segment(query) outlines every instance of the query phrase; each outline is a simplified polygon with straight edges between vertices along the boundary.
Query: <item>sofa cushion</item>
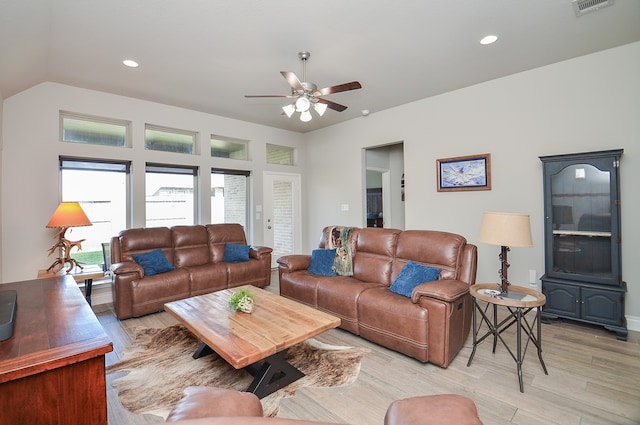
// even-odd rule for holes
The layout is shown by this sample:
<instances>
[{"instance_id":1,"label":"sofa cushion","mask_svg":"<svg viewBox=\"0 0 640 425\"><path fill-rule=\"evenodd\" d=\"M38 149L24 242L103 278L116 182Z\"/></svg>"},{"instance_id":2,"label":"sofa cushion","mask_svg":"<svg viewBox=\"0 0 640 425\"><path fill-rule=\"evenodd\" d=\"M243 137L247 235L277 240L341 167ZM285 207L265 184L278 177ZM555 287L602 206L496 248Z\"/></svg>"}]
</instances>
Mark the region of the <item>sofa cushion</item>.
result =
<instances>
[{"instance_id":1,"label":"sofa cushion","mask_svg":"<svg viewBox=\"0 0 640 425\"><path fill-rule=\"evenodd\" d=\"M223 261L229 263L233 263L249 261L249 256L250 246L246 245L230 243L225 244L224 256Z\"/></svg>"},{"instance_id":2,"label":"sofa cushion","mask_svg":"<svg viewBox=\"0 0 640 425\"><path fill-rule=\"evenodd\" d=\"M181 225L179 226L173 226L171 229L174 251L174 256L173 263L177 268L184 267L190 267L206 265L211 262L210 258L207 229L203 226L197 225Z\"/></svg>"},{"instance_id":3,"label":"sofa cushion","mask_svg":"<svg viewBox=\"0 0 640 425\"><path fill-rule=\"evenodd\" d=\"M170 263L161 249L156 249L149 252L140 254L133 255L134 261L143 267L145 275L149 276L174 270L174 266Z\"/></svg>"},{"instance_id":4,"label":"sofa cushion","mask_svg":"<svg viewBox=\"0 0 640 425\"><path fill-rule=\"evenodd\" d=\"M336 276L337 274L333 268L334 263L336 255L336 249L316 249L312 251L310 265L307 271L312 274L326 276Z\"/></svg>"},{"instance_id":5,"label":"sofa cushion","mask_svg":"<svg viewBox=\"0 0 640 425\"><path fill-rule=\"evenodd\" d=\"M389 288L391 291L407 297L411 297L412 292L415 287L422 283L430 282L438 279L441 270L433 267L421 265L409 260L403 268L396 279Z\"/></svg>"}]
</instances>

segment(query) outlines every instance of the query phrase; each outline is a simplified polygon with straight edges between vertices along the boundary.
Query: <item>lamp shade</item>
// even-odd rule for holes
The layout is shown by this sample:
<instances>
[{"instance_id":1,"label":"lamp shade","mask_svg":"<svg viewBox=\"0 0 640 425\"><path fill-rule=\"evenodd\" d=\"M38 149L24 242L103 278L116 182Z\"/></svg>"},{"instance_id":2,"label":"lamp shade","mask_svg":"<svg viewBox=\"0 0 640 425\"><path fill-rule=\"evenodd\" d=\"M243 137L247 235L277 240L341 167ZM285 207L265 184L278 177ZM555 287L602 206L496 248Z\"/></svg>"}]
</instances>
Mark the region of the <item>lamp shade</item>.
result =
<instances>
[{"instance_id":1,"label":"lamp shade","mask_svg":"<svg viewBox=\"0 0 640 425\"><path fill-rule=\"evenodd\" d=\"M496 212L484 212L482 222L478 239L479 241L495 245L514 247L533 247L531 233L530 222L530 218L528 214Z\"/></svg>"},{"instance_id":2,"label":"lamp shade","mask_svg":"<svg viewBox=\"0 0 640 425\"><path fill-rule=\"evenodd\" d=\"M47 228L70 227L88 226L93 225L86 215L78 202L61 202L53 214L50 220L46 226Z\"/></svg>"}]
</instances>

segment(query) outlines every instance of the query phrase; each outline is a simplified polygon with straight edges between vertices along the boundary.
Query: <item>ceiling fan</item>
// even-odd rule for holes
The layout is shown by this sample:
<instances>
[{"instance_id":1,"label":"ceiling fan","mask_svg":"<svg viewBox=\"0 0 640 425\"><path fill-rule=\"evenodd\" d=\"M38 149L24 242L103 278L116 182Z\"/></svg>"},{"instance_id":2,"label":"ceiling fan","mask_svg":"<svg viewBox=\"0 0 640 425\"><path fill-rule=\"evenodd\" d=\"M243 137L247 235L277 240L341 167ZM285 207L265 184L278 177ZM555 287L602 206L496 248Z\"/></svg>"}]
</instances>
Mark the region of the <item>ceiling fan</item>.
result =
<instances>
[{"instance_id":1,"label":"ceiling fan","mask_svg":"<svg viewBox=\"0 0 640 425\"><path fill-rule=\"evenodd\" d=\"M342 105L322 97L324 96L341 92L359 89L363 86L357 81L354 81L324 88L318 89L316 84L312 83L306 81L306 62L310 56L309 52L303 51L298 53L303 66L302 81L297 77L295 73L288 71L281 71L282 76L285 78L291 87L292 91L290 95L245 95L246 98L285 98L296 99L290 104L286 105L282 108L289 118L296 112L300 112L300 120L306 122L312 119L310 111L312 107L321 117L328 108L340 112L346 110L347 106Z\"/></svg>"}]
</instances>

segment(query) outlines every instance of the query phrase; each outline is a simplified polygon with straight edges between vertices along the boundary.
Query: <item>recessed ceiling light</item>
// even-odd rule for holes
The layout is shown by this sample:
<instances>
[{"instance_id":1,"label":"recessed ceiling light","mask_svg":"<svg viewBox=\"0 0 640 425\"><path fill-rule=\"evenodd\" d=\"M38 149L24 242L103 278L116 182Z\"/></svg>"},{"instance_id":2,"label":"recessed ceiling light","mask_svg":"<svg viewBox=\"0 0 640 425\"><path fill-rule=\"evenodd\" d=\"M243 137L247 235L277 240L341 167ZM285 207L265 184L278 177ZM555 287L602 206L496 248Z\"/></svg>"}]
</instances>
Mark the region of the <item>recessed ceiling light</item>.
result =
<instances>
[{"instance_id":1,"label":"recessed ceiling light","mask_svg":"<svg viewBox=\"0 0 640 425\"><path fill-rule=\"evenodd\" d=\"M480 44L484 45L488 45L493 43L497 41L498 37L495 35L487 35L480 40Z\"/></svg>"},{"instance_id":2,"label":"recessed ceiling light","mask_svg":"<svg viewBox=\"0 0 640 425\"><path fill-rule=\"evenodd\" d=\"M135 61L131 59L125 59L127 60L123 60L123 64L128 67L135 68L139 66L139 64Z\"/></svg>"}]
</instances>

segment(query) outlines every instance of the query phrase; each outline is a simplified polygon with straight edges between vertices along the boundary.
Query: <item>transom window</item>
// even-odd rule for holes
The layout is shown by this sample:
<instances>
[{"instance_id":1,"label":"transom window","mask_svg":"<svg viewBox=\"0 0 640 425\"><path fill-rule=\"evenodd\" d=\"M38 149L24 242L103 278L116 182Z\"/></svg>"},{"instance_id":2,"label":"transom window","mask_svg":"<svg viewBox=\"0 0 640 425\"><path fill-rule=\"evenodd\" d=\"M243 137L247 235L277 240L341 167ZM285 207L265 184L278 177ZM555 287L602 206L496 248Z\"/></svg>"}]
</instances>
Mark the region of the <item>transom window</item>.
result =
<instances>
[{"instance_id":1,"label":"transom window","mask_svg":"<svg viewBox=\"0 0 640 425\"><path fill-rule=\"evenodd\" d=\"M150 150L163 151L177 153L194 154L195 150L196 136L196 132L174 129L146 124L145 129L145 149Z\"/></svg>"},{"instance_id":2,"label":"transom window","mask_svg":"<svg viewBox=\"0 0 640 425\"><path fill-rule=\"evenodd\" d=\"M266 148L267 164L288 165L294 165L294 149L289 147L280 146L271 144L267 144Z\"/></svg>"},{"instance_id":3,"label":"transom window","mask_svg":"<svg viewBox=\"0 0 640 425\"><path fill-rule=\"evenodd\" d=\"M60 111L60 140L64 142L81 143L120 147L131 146L128 142L129 138L131 122L127 121L110 119L70 113Z\"/></svg>"},{"instance_id":4,"label":"transom window","mask_svg":"<svg viewBox=\"0 0 640 425\"><path fill-rule=\"evenodd\" d=\"M212 134L210 139L211 153L211 157L227 158L231 159L244 160L248 160L248 141L239 139L216 135Z\"/></svg>"}]
</instances>

